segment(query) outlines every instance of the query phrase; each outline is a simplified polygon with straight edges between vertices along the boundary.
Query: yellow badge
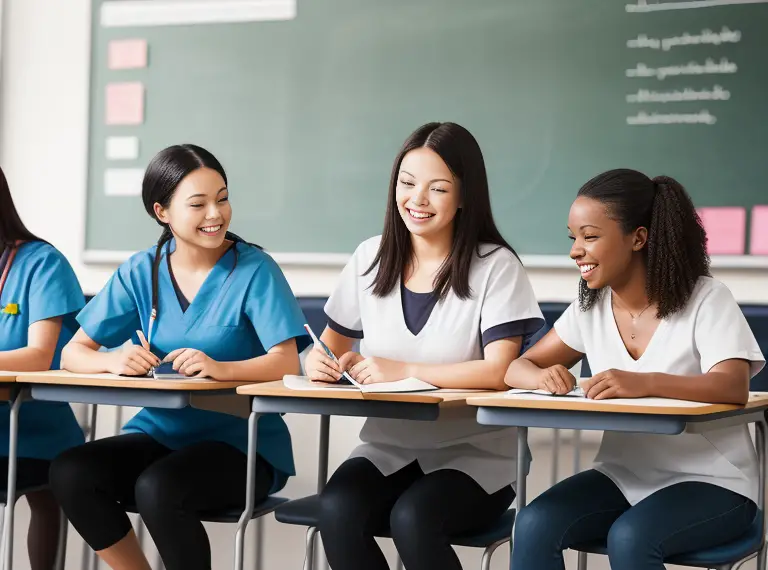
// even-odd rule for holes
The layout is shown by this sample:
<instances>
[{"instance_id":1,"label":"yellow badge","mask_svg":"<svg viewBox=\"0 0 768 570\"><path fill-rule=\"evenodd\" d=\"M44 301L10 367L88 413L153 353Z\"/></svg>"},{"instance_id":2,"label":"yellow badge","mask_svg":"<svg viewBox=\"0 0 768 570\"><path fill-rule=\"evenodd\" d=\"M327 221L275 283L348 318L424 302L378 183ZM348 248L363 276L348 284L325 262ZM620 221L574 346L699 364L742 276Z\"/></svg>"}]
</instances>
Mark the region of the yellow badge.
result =
<instances>
[{"instance_id":1,"label":"yellow badge","mask_svg":"<svg viewBox=\"0 0 768 570\"><path fill-rule=\"evenodd\" d=\"M19 312L19 308L18 304L14 303L9 303L9 304L5 306L2 310L3 313L11 315L17 315Z\"/></svg>"}]
</instances>

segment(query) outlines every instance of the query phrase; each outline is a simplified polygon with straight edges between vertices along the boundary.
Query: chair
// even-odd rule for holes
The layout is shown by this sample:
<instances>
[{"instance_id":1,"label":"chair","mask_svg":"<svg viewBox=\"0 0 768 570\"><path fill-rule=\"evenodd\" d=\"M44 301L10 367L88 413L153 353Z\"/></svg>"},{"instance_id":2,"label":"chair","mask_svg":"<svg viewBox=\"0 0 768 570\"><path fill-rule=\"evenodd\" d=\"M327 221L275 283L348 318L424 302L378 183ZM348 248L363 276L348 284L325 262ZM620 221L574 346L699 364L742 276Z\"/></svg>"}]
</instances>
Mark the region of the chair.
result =
<instances>
[{"instance_id":1,"label":"chair","mask_svg":"<svg viewBox=\"0 0 768 570\"><path fill-rule=\"evenodd\" d=\"M314 570L314 552L320 504L318 494L286 502L275 510L275 518L281 523L308 527L306 538L304 570ZM484 549L480 569L489 570L492 556L498 547L509 542L515 518L516 509L509 509L504 515L486 527L472 533L456 536L451 538L452 545ZM391 538L390 532L379 535L383 538Z\"/></svg>"}]
</instances>

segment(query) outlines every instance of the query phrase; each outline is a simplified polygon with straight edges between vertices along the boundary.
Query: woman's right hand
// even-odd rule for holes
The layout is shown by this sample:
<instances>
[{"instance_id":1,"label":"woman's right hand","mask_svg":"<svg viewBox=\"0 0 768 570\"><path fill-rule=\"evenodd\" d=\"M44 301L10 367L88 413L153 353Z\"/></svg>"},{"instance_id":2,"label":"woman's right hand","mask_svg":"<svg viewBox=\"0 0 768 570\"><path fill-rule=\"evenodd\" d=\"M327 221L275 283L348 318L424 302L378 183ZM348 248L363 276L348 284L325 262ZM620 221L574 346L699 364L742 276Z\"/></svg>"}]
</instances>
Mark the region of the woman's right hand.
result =
<instances>
[{"instance_id":1,"label":"woman's right hand","mask_svg":"<svg viewBox=\"0 0 768 570\"><path fill-rule=\"evenodd\" d=\"M576 384L576 379L565 366L559 364L541 370L538 380L538 384L537 388L544 390L553 394L563 395L573 390Z\"/></svg>"},{"instance_id":2,"label":"woman's right hand","mask_svg":"<svg viewBox=\"0 0 768 570\"><path fill-rule=\"evenodd\" d=\"M343 372L339 364L332 359L325 353L323 349L315 345L307 355L304 366L306 375L313 381L332 383L339 382Z\"/></svg>"},{"instance_id":3,"label":"woman's right hand","mask_svg":"<svg viewBox=\"0 0 768 570\"><path fill-rule=\"evenodd\" d=\"M142 376L147 374L152 367L159 366L160 359L144 347L137 345L131 344L120 349L109 353L111 358L110 364L108 372L118 375L137 376Z\"/></svg>"}]
</instances>

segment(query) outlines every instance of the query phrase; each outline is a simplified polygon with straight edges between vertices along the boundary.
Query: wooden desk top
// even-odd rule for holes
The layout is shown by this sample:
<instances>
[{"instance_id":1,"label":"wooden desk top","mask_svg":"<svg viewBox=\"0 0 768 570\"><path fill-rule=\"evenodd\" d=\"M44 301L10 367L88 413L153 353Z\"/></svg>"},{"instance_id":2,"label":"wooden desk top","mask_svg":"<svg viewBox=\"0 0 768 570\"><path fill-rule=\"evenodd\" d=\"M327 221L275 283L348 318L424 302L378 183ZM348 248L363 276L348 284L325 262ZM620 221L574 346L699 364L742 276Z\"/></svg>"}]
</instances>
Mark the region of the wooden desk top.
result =
<instances>
[{"instance_id":1,"label":"wooden desk top","mask_svg":"<svg viewBox=\"0 0 768 570\"><path fill-rule=\"evenodd\" d=\"M19 373L7 371L0 371L0 384L10 383L14 383Z\"/></svg>"},{"instance_id":2,"label":"wooden desk top","mask_svg":"<svg viewBox=\"0 0 768 570\"><path fill-rule=\"evenodd\" d=\"M206 379L160 380L149 378L136 378L126 377L109 374L80 374L63 371L50 371L46 372L17 374L17 383L32 384L118 388L182 391L199 391L232 390L249 382L221 381Z\"/></svg>"},{"instance_id":3,"label":"wooden desk top","mask_svg":"<svg viewBox=\"0 0 768 570\"><path fill-rule=\"evenodd\" d=\"M437 404L443 406L459 406L466 405L467 398L485 395L497 395L502 393L491 391L463 391L443 390L414 393L364 393L354 389L325 388L298 390L287 388L281 380L270 382L242 386L237 389L238 394L252 396L325 399L379 401L403 403L416 403Z\"/></svg>"},{"instance_id":4,"label":"wooden desk top","mask_svg":"<svg viewBox=\"0 0 768 570\"><path fill-rule=\"evenodd\" d=\"M567 397L558 398L546 396L522 394L511 397L500 396L484 397L472 397L467 400L468 405L487 407L504 408L600 412L643 414L700 416L742 409L756 409L768 407L768 392L751 392L748 403L744 406L725 404L712 404L657 398L598 400L590 400L585 398Z\"/></svg>"}]
</instances>

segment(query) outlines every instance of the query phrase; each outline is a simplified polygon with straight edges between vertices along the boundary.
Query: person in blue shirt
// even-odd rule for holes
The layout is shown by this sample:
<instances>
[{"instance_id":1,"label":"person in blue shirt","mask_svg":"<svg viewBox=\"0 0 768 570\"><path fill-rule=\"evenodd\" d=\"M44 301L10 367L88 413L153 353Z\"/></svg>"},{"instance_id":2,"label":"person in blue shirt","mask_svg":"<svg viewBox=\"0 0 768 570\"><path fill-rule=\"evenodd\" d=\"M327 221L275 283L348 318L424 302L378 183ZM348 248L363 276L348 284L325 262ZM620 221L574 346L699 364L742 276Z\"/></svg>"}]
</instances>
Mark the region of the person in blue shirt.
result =
<instances>
[{"instance_id":1,"label":"person in blue shirt","mask_svg":"<svg viewBox=\"0 0 768 570\"><path fill-rule=\"evenodd\" d=\"M22 222L14 205L4 173L0 169L0 370L20 372L41 371L58 368L61 350L78 328L74 316L84 306L84 297L76 276L64 256L51 245L31 233ZM47 486L50 461L65 449L82 444L84 437L69 404L31 401L21 405L19 417L17 489ZM49 570L54 567L60 522L58 505L50 491L46 489L25 494L31 510L31 521L27 536L31 570ZM0 471L7 474L9 446L9 404L3 402L0 406Z\"/></svg>"},{"instance_id":2,"label":"person in blue shirt","mask_svg":"<svg viewBox=\"0 0 768 570\"><path fill-rule=\"evenodd\" d=\"M163 150L151 160L144 177L142 195L145 209L164 229L156 246L130 257L78 317L81 328L64 350L62 366L74 372L144 375L164 360L186 376L254 382L276 380L300 370L298 353L308 345L303 314L276 262L259 248L228 232L232 214L225 171L213 154L195 145L176 145ZM226 508L242 508L245 502L247 435L246 420L232 415L189 407L175 410L146 408L125 425L121 435L89 443L62 454L51 465L51 487L70 521L103 561L116 570L150 570L125 511L126 505L136 505L168 570L211 569L210 543L200 519L203 512ZM282 488L294 471L290 434L279 414L261 417L258 427L257 501ZM99 351L100 347L115 348L134 340L119 350Z\"/></svg>"}]
</instances>

